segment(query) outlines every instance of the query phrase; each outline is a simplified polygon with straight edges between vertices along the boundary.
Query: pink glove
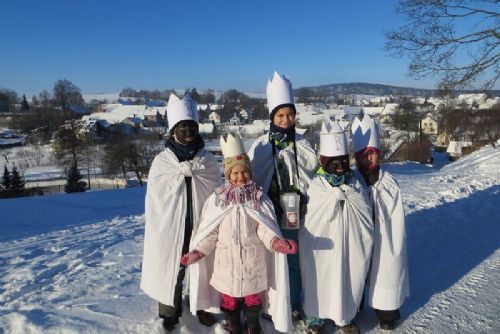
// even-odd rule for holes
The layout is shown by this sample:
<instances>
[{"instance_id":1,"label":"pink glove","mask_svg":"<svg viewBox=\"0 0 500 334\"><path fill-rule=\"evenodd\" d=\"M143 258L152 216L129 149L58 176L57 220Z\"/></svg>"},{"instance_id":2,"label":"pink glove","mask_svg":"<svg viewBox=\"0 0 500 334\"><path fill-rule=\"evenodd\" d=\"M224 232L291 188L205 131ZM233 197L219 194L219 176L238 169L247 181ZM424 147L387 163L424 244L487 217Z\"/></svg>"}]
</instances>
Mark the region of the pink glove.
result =
<instances>
[{"instance_id":1,"label":"pink glove","mask_svg":"<svg viewBox=\"0 0 500 334\"><path fill-rule=\"evenodd\" d=\"M205 256L203 253L197 250L193 250L193 251L187 253L183 255L180 261L182 265L186 265L184 266L190 265L198 261Z\"/></svg>"},{"instance_id":2,"label":"pink glove","mask_svg":"<svg viewBox=\"0 0 500 334\"><path fill-rule=\"evenodd\" d=\"M272 242L271 244L271 248L277 252L285 254L293 254L297 253L298 249L296 242L292 240L288 240L283 238L275 237Z\"/></svg>"}]
</instances>

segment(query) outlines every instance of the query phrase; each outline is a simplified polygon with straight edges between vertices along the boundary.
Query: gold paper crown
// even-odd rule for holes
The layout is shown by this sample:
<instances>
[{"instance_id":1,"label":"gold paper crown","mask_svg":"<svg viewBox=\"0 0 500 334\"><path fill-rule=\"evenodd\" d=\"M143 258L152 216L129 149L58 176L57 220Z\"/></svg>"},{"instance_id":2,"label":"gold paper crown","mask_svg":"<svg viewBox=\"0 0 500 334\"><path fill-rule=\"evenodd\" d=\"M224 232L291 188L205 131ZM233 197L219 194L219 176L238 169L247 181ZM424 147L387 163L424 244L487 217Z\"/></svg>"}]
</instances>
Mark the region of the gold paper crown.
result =
<instances>
[{"instance_id":1,"label":"gold paper crown","mask_svg":"<svg viewBox=\"0 0 500 334\"><path fill-rule=\"evenodd\" d=\"M226 138L225 140L223 136L220 137L220 145L222 153L224 158L227 158L245 154L245 151L243 143L239 135L238 134L234 134L228 133Z\"/></svg>"}]
</instances>

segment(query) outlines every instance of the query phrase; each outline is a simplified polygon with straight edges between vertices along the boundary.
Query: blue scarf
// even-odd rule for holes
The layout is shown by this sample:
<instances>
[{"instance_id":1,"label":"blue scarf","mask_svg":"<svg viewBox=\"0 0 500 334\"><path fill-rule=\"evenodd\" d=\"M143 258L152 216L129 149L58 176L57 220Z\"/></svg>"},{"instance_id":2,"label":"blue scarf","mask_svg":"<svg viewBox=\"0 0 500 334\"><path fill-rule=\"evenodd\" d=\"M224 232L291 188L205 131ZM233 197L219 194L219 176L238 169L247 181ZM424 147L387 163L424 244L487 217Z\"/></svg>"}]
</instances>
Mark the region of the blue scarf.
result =
<instances>
[{"instance_id":1,"label":"blue scarf","mask_svg":"<svg viewBox=\"0 0 500 334\"><path fill-rule=\"evenodd\" d=\"M204 148L205 144L201 136L199 134L195 140L191 143L185 145L183 144L177 143L173 137L169 137L166 142L165 146L173 151L179 161L180 162L192 160L200 150Z\"/></svg>"}]
</instances>

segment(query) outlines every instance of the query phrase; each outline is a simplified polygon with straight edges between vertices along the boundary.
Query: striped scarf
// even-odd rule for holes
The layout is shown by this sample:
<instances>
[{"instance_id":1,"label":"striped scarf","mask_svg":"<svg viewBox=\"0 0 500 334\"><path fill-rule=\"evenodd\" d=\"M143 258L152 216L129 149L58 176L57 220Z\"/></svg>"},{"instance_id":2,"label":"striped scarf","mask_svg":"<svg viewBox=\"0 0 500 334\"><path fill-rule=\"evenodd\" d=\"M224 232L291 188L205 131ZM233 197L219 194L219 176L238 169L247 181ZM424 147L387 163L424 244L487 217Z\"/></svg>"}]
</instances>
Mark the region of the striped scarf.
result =
<instances>
[{"instance_id":1,"label":"striped scarf","mask_svg":"<svg viewBox=\"0 0 500 334\"><path fill-rule=\"evenodd\" d=\"M216 200L216 204L221 207L225 207L229 205L236 204L243 204L247 202L251 202L252 207L257 210L259 209L260 205L260 199L262 192L262 188L257 186L253 181L249 181L244 185L240 187L233 185L228 181L226 180L225 184L217 188L215 192L217 196Z\"/></svg>"}]
</instances>

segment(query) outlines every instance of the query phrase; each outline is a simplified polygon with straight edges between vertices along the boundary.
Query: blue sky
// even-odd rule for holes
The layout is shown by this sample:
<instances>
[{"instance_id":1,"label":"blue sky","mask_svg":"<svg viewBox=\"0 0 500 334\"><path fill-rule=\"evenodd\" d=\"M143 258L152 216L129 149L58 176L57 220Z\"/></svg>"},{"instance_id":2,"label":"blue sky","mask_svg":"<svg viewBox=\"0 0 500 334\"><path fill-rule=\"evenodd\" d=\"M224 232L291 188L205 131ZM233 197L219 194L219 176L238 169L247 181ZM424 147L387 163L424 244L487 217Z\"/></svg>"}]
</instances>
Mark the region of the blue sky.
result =
<instances>
[{"instance_id":1,"label":"blue sky","mask_svg":"<svg viewBox=\"0 0 500 334\"><path fill-rule=\"evenodd\" d=\"M115 92L127 87L138 89L159 89L195 87L199 89L236 89L251 92L264 92L267 80L275 69L289 77L295 87L348 82L365 82L425 88L434 88L436 82L432 79L416 81L406 76L407 59L392 59L383 52L384 32L403 24L403 19L394 12L395 0L307 1L262 0L251 1L223 0L201 1L118 1L92 0L0 1L0 30L2 34L0 45L0 86L30 96L44 89L51 91L55 82L64 78L71 81L85 93Z\"/></svg>"}]
</instances>

